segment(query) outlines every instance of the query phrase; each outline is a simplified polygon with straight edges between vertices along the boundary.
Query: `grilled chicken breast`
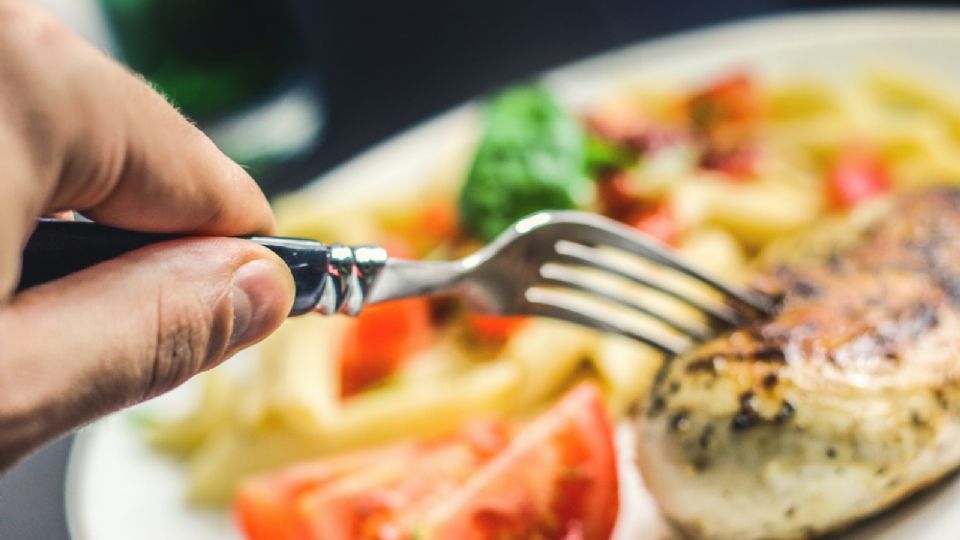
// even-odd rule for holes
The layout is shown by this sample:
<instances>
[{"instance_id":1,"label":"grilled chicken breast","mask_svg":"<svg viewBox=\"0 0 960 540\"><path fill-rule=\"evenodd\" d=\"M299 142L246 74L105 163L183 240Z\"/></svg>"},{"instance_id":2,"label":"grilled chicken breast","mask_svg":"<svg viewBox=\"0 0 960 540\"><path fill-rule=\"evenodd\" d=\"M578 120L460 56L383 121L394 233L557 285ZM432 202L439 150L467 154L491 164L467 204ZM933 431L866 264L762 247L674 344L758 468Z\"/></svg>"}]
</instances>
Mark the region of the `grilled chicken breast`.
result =
<instances>
[{"instance_id":1,"label":"grilled chicken breast","mask_svg":"<svg viewBox=\"0 0 960 540\"><path fill-rule=\"evenodd\" d=\"M855 244L817 264L777 268L758 278L755 285L780 299L777 313L705 344L665 365L639 418L639 463L644 479L667 518L691 537L712 539L805 538L832 531L886 507L960 465L960 191L940 189L903 195L891 205L892 210Z\"/></svg>"}]
</instances>

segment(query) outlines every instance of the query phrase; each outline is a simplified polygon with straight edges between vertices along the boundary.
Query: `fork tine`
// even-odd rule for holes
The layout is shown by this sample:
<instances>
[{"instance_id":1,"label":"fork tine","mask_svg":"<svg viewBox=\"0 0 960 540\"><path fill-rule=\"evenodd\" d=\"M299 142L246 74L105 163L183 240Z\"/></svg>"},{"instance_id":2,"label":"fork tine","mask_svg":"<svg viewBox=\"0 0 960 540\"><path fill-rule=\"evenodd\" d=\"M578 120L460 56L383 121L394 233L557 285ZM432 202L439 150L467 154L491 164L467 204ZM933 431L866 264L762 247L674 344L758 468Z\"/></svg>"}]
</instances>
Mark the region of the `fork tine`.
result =
<instances>
[{"instance_id":1,"label":"fork tine","mask_svg":"<svg viewBox=\"0 0 960 540\"><path fill-rule=\"evenodd\" d=\"M542 279L539 284L566 288L584 292L603 299L623 306L651 317L684 334L697 341L705 341L709 336L709 331L685 323L651 309L609 288L585 283L582 275L570 269L548 263L542 267L540 271Z\"/></svg>"},{"instance_id":2,"label":"fork tine","mask_svg":"<svg viewBox=\"0 0 960 540\"><path fill-rule=\"evenodd\" d=\"M576 212L554 212L555 223L570 223L578 225L574 229L578 238L567 237L567 239L598 245L609 245L656 262L685 274L721 292L727 297L735 300L741 304L765 314L772 312L771 302L764 296L751 290L729 285L706 274L688 264L654 241L637 234L635 230L602 216Z\"/></svg>"},{"instance_id":3,"label":"fork tine","mask_svg":"<svg viewBox=\"0 0 960 540\"><path fill-rule=\"evenodd\" d=\"M555 247L557 256L550 261L585 268L599 269L628 280L636 284L658 291L689 305L702 312L715 321L731 326L737 326L741 319L734 310L726 306L714 306L701 301L671 287L625 268L615 266L601 257L596 256L595 249L568 241L559 241Z\"/></svg>"},{"instance_id":4,"label":"fork tine","mask_svg":"<svg viewBox=\"0 0 960 540\"><path fill-rule=\"evenodd\" d=\"M527 303L527 313L531 315L553 318L585 326L605 332L615 333L642 342L670 356L676 356L682 353L690 343L685 340L676 338L671 338L665 335L654 337L645 333L629 328L620 321L608 319L597 313L589 314L583 312L583 306L578 306L562 293L545 289L531 288L525 292Z\"/></svg>"}]
</instances>

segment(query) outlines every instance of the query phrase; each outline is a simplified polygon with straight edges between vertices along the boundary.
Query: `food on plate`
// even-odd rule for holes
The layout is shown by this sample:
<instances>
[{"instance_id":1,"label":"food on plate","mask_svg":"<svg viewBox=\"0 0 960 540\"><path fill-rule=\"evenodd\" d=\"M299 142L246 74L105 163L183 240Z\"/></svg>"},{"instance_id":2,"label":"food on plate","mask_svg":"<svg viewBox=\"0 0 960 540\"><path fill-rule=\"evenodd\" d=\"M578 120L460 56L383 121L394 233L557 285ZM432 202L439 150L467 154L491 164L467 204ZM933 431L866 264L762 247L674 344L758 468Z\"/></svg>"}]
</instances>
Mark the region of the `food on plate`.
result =
<instances>
[{"instance_id":1,"label":"food on plate","mask_svg":"<svg viewBox=\"0 0 960 540\"><path fill-rule=\"evenodd\" d=\"M761 538L803 538L831 531L888 506L960 465L960 242L960 190L943 188L900 195L890 207L873 213L873 221L857 238L817 263L774 266L755 282L779 301L776 314L719 337L670 362L661 374L639 419L639 461L645 482L668 517L695 538L728 539Z\"/></svg>"},{"instance_id":2,"label":"food on plate","mask_svg":"<svg viewBox=\"0 0 960 540\"><path fill-rule=\"evenodd\" d=\"M573 209L588 203L593 181L587 176L585 138L582 127L562 109L544 89L530 86L510 89L493 98L487 107L487 128L480 142L459 198L461 218L466 228L485 240L491 240L521 218L542 208Z\"/></svg>"},{"instance_id":3,"label":"food on plate","mask_svg":"<svg viewBox=\"0 0 960 540\"><path fill-rule=\"evenodd\" d=\"M368 306L342 338L338 363L340 374L340 392L345 395L352 395L388 377L398 369L398 364L409 358L429 344L434 337L429 302L426 298L412 298Z\"/></svg>"},{"instance_id":4,"label":"food on plate","mask_svg":"<svg viewBox=\"0 0 960 540\"><path fill-rule=\"evenodd\" d=\"M598 388L583 382L530 424L518 427L499 421L474 421L452 435L430 440L400 442L383 448L299 465L246 480L239 489L234 503L237 520L249 540L312 540L461 539L465 540L551 538L608 539L613 529L618 507L618 485L610 419Z\"/></svg>"},{"instance_id":5,"label":"food on plate","mask_svg":"<svg viewBox=\"0 0 960 540\"><path fill-rule=\"evenodd\" d=\"M436 141L445 148L463 147L463 155L436 154L437 174L414 182L408 171L368 171L369 175L386 175L391 197L371 197L363 190L349 189L330 196L324 185L275 202L281 233L349 244L380 243L396 256L424 259L449 259L471 253L521 215L543 209L571 208L602 213L670 246L705 271L741 283L760 266L783 263L796 268L858 238L854 232L894 193L960 181L960 104L935 83L911 74L872 71L846 80L765 78L742 71L671 87L639 81L584 106L573 107L544 87L528 85L498 93L478 116L480 132L449 133L461 142ZM624 418L649 391L664 359L657 351L638 343L551 320L477 316L452 299L432 298L373 306L357 319L310 316L291 319L261 345L245 367L233 361L205 376L202 399L182 417L157 419L149 433L152 442L185 460L191 502L225 505L242 481L260 474L302 462L318 462L321 473L362 482L346 472L324 473L385 449L410 448L409 438L436 441L483 417L512 426L539 415L568 390L586 379L596 385L615 418ZM611 285L681 322L699 323L699 314L663 295L617 281ZM751 474L731 467L729 486ZM774 494L764 503L777 504L787 496ZM431 494L435 485L407 486ZM811 227L826 232L813 237L802 233ZM625 257L622 264L650 270ZM371 490L384 487L365 475Z\"/></svg>"}]
</instances>

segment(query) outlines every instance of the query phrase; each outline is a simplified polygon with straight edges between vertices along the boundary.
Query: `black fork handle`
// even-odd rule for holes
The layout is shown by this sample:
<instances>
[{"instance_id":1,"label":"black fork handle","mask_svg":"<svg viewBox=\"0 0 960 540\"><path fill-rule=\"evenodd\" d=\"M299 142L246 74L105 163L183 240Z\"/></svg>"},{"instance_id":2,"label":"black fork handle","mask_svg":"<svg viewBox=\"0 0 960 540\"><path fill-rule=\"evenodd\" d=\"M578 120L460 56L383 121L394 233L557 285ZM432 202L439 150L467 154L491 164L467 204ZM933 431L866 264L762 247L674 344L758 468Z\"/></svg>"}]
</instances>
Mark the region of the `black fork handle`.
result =
<instances>
[{"instance_id":1,"label":"black fork handle","mask_svg":"<svg viewBox=\"0 0 960 540\"><path fill-rule=\"evenodd\" d=\"M18 291L54 280L143 247L158 243L188 237L184 235L137 232L89 222L50 220L44 219L39 221L23 252L22 267ZM243 239L266 247L278 255L292 271L296 287L296 296L290 315L298 315L312 311L318 305L327 273L329 254L328 246L314 240L256 236Z\"/></svg>"}]
</instances>

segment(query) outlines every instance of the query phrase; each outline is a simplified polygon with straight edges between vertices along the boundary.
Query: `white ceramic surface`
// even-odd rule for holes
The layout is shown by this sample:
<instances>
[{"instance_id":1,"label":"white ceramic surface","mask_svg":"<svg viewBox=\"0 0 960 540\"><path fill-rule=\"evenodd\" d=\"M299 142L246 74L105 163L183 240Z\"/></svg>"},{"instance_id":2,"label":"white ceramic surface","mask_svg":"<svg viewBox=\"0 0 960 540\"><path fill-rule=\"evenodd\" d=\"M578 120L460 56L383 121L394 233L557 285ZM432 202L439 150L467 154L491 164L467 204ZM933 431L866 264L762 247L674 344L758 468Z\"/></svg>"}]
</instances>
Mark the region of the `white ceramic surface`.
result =
<instances>
[{"instance_id":1,"label":"white ceramic surface","mask_svg":"<svg viewBox=\"0 0 960 540\"><path fill-rule=\"evenodd\" d=\"M960 10L871 10L765 18L695 31L626 48L546 73L542 78L564 102L573 106L588 103L627 84L648 81L696 81L730 68L745 67L766 77L803 74L838 78L871 63L902 64L947 76L960 72ZM109 418L84 430L77 439L69 466L67 486L68 521L76 540L154 540L181 539L225 540L239 537L226 513L188 508L182 500L184 472L177 464L147 448L132 428L132 411ZM439 161L468 152L476 130L475 105L462 106L374 148L326 176L307 190L321 203L335 198L343 205L374 193L393 198L403 186L414 185L436 174ZM954 478L842 537L846 539L929 540L960 537L960 479ZM617 539L654 539L663 537L663 528L648 495L642 490L626 451L621 454L624 503ZM144 407L166 407L184 403L194 388L189 385ZM626 426L621 426L620 441L629 440Z\"/></svg>"}]
</instances>

